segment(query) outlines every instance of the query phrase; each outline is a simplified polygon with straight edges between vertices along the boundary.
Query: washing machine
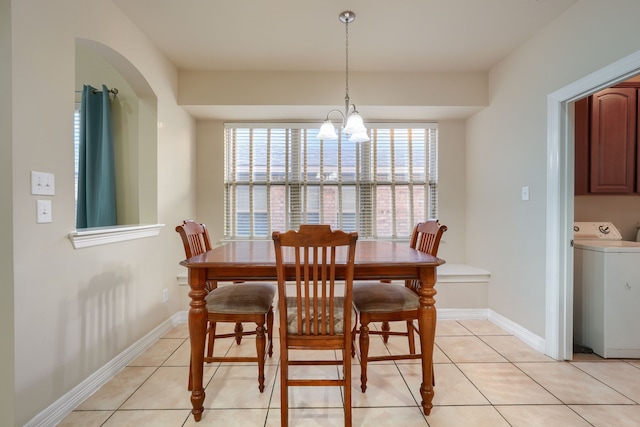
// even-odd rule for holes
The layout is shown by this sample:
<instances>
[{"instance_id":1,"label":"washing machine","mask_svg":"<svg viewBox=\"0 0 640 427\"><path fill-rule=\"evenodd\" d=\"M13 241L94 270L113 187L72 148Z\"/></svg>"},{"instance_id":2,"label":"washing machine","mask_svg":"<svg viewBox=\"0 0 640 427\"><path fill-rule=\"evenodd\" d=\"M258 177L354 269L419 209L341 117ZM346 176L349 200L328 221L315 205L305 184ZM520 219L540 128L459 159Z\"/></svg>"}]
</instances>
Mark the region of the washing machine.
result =
<instances>
[{"instance_id":1,"label":"washing machine","mask_svg":"<svg viewBox=\"0 0 640 427\"><path fill-rule=\"evenodd\" d=\"M574 227L574 344L585 347L604 358L640 358L640 242L623 240L617 228L610 222L575 222Z\"/></svg>"}]
</instances>

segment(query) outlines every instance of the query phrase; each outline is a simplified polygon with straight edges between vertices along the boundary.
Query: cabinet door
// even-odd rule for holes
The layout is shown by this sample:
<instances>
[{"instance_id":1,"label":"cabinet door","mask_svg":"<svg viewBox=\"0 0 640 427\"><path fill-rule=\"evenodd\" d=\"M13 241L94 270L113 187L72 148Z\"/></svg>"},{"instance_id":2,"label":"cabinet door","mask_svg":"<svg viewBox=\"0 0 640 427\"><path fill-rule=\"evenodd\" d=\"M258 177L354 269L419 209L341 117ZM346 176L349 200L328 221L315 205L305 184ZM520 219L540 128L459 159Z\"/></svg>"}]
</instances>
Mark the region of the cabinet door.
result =
<instances>
[{"instance_id":1,"label":"cabinet door","mask_svg":"<svg viewBox=\"0 0 640 427\"><path fill-rule=\"evenodd\" d=\"M599 92L593 95L592 100L591 132L590 145L590 185L589 192L594 193L631 193L635 191L636 119L636 104L637 92L635 88L611 88Z\"/></svg>"},{"instance_id":2,"label":"cabinet door","mask_svg":"<svg viewBox=\"0 0 640 427\"><path fill-rule=\"evenodd\" d=\"M574 131L575 149L575 166L574 175L575 195L584 195L589 193L589 148L590 110L591 96L580 100L576 101L574 111L575 133Z\"/></svg>"}]
</instances>

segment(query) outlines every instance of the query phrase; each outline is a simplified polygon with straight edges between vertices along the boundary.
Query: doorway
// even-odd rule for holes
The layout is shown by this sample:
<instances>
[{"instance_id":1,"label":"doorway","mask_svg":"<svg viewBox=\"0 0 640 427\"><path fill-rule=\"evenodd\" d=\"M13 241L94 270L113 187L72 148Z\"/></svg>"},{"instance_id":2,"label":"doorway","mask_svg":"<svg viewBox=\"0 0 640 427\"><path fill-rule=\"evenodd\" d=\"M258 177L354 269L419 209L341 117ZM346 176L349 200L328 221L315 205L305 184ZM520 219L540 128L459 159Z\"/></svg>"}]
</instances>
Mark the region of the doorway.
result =
<instances>
[{"instance_id":1,"label":"doorway","mask_svg":"<svg viewBox=\"0 0 640 427\"><path fill-rule=\"evenodd\" d=\"M546 240L546 298L545 353L558 360L571 360L573 355L573 249L571 245L573 234L574 208L574 166L573 103L581 98L634 76L640 72L640 50L552 93L547 98L547 221Z\"/></svg>"}]
</instances>

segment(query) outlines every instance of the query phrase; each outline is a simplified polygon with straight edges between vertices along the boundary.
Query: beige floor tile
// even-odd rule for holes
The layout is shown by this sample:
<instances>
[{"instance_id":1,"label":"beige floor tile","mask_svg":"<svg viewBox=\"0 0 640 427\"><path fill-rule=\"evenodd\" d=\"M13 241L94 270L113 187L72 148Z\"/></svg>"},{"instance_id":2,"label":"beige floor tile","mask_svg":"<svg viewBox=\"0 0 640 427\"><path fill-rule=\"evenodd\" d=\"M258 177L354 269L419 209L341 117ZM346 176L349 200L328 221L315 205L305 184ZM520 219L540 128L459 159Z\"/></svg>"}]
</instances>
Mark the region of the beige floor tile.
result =
<instances>
[{"instance_id":1,"label":"beige floor tile","mask_svg":"<svg viewBox=\"0 0 640 427\"><path fill-rule=\"evenodd\" d=\"M248 409L205 409L200 421L196 422L191 414L183 427L206 427L210 426L221 427L263 427L266 421L268 408L252 409Z\"/></svg>"},{"instance_id":2,"label":"beige floor tile","mask_svg":"<svg viewBox=\"0 0 640 427\"><path fill-rule=\"evenodd\" d=\"M191 393L187 390L189 367L159 367L139 389L122 405L121 409L125 410L138 409L151 409L155 410L170 409L191 409L192 407L190 400ZM205 385L214 373L214 368L205 367L203 378Z\"/></svg>"},{"instance_id":3,"label":"beige floor tile","mask_svg":"<svg viewBox=\"0 0 640 427\"><path fill-rule=\"evenodd\" d=\"M344 409L342 408L307 408L301 409L289 408L289 425L299 427L344 427ZM280 409L270 409L268 415L266 422L265 427L280 427ZM354 427L359 425L354 423Z\"/></svg>"},{"instance_id":4,"label":"beige floor tile","mask_svg":"<svg viewBox=\"0 0 640 427\"><path fill-rule=\"evenodd\" d=\"M572 364L581 370L596 378L627 397L633 400L637 403L640 402L640 369L625 362L610 362L606 363L596 362L573 362Z\"/></svg>"},{"instance_id":5,"label":"beige floor tile","mask_svg":"<svg viewBox=\"0 0 640 427\"><path fill-rule=\"evenodd\" d=\"M638 427L640 418L640 406L636 405L631 406L621 405L571 405L570 407L587 420L593 427Z\"/></svg>"},{"instance_id":6,"label":"beige floor tile","mask_svg":"<svg viewBox=\"0 0 640 427\"><path fill-rule=\"evenodd\" d=\"M316 386L300 387L296 386L294 387L289 387L289 399L288 406L291 408L319 408L342 407L343 403L342 391L342 387L334 386ZM335 366L299 366L290 368L290 378L309 378L334 379L338 378L338 369L342 369ZM270 408L280 408L280 370L276 378Z\"/></svg>"},{"instance_id":7,"label":"beige floor tile","mask_svg":"<svg viewBox=\"0 0 640 427\"><path fill-rule=\"evenodd\" d=\"M163 362L161 366L189 366L190 362L191 348L189 340L184 340L184 342Z\"/></svg>"},{"instance_id":8,"label":"beige floor tile","mask_svg":"<svg viewBox=\"0 0 640 427\"><path fill-rule=\"evenodd\" d=\"M183 343L185 339L175 339L167 338L169 339L161 338L147 350L128 365L129 366L161 366Z\"/></svg>"},{"instance_id":9,"label":"beige floor tile","mask_svg":"<svg viewBox=\"0 0 640 427\"><path fill-rule=\"evenodd\" d=\"M77 409L82 410L116 410L140 387L142 383L148 379L157 368L153 367L126 367L91 396L78 406Z\"/></svg>"},{"instance_id":10,"label":"beige floor tile","mask_svg":"<svg viewBox=\"0 0 640 427\"><path fill-rule=\"evenodd\" d=\"M457 365L464 374L493 405L541 404L560 404L561 402L511 363L465 363Z\"/></svg>"},{"instance_id":11,"label":"beige floor tile","mask_svg":"<svg viewBox=\"0 0 640 427\"><path fill-rule=\"evenodd\" d=\"M591 425L568 407L563 405L535 405L533 406L497 406L496 408L509 423L513 427L536 427L541 426L578 427L588 427Z\"/></svg>"},{"instance_id":12,"label":"beige floor tile","mask_svg":"<svg viewBox=\"0 0 640 427\"><path fill-rule=\"evenodd\" d=\"M257 365L245 365L236 364L232 365L223 365L218 368L205 389L206 396L204 406L211 409L250 408L266 408L269 406L277 370L277 366L271 365L265 366L265 390L261 394L258 388L258 370Z\"/></svg>"},{"instance_id":13,"label":"beige floor tile","mask_svg":"<svg viewBox=\"0 0 640 427\"><path fill-rule=\"evenodd\" d=\"M598 355L594 353L586 354L588 353L573 353L573 357L572 361L592 361L590 362L599 361L606 361L609 359L604 359Z\"/></svg>"},{"instance_id":14,"label":"beige floor tile","mask_svg":"<svg viewBox=\"0 0 640 427\"><path fill-rule=\"evenodd\" d=\"M239 346L233 341L226 354L227 357L257 357L256 341L255 337L244 337ZM273 343L273 355L266 358L265 363L266 364L276 365L279 360L279 342L276 338ZM240 362L244 364L251 365L257 364L257 362ZM268 340L265 348L265 352L268 351ZM222 362L223 364L232 363L239 363L237 362Z\"/></svg>"},{"instance_id":15,"label":"beige floor tile","mask_svg":"<svg viewBox=\"0 0 640 427\"><path fill-rule=\"evenodd\" d=\"M445 353L439 348L437 344L438 343L434 344L433 359L433 363L440 364L453 363ZM398 361L397 363L402 363L402 361ZM416 362L421 364L421 361Z\"/></svg>"},{"instance_id":16,"label":"beige floor tile","mask_svg":"<svg viewBox=\"0 0 640 427\"><path fill-rule=\"evenodd\" d=\"M454 364L434 364L436 384L434 388L435 395L431 404L440 406L459 405L489 405L488 401L468 379L463 374ZM420 388L422 381L422 375L420 366L414 365L412 366L398 365L404 379L407 383L416 401L421 403Z\"/></svg>"},{"instance_id":17,"label":"beige floor tile","mask_svg":"<svg viewBox=\"0 0 640 427\"><path fill-rule=\"evenodd\" d=\"M515 336L509 335L487 335L478 337L508 360L512 362L553 362L553 359L536 350Z\"/></svg>"},{"instance_id":18,"label":"beige floor tile","mask_svg":"<svg viewBox=\"0 0 640 427\"><path fill-rule=\"evenodd\" d=\"M162 338L177 338L188 339L189 337L189 331L188 324L187 322L174 326L170 331L165 334Z\"/></svg>"},{"instance_id":19,"label":"beige floor tile","mask_svg":"<svg viewBox=\"0 0 640 427\"><path fill-rule=\"evenodd\" d=\"M139 410L135 411L118 411L102 426L107 427L142 427L146 426L151 427L168 427L181 426L190 414L190 410Z\"/></svg>"},{"instance_id":20,"label":"beige floor tile","mask_svg":"<svg viewBox=\"0 0 640 427\"><path fill-rule=\"evenodd\" d=\"M394 408L381 407L379 408L354 408L352 412L353 416L353 426L359 426L392 427L405 426L409 427L428 426L426 418L418 407Z\"/></svg>"},{"instance_id":21,"label":"beige floor tile","mask_svg":"<svg viewBox=\"0 0 640 427\"><path fill-rule=\"evenodd\" d=\"M566 404L630 404L634 402L567 362L557 362L555 363L516 363L518 367L535 381L559 399Z\"/></svg>"},{"instance_id":22,"label":"beige floor tile","mask_svg":"<svg viewBox=\"0 0 640 427\"><path fill-rule=\"evenodd\" d=\"M416 404L411 392L399 372L398 368L393 364L373 364L368 367L367 377L368 377L366 393L362 393L361 389L360 372L359 368L353 370L352 374L352 405L358 407L383 407L415 406Z\"/></svg>"},{"instance_id":23,"label":"beige floor tile","mask_svg":"<svg viewBox=\"0 0 640 427\"><path fill-rule=\"evenodd\" d=\"M56 427L101 427L107 419L113 414L113 411L73 411L64 418Z\"/></svg>"},{"instance_id":24,"label":"beige floor tile","mask_svg":"<svg viewBox=\"0 0 640 427\"><path fill-rule=\"evenodd\" d=\"M508 361L476 336L442 336L436 338L436 344L452 362L456 363L479 362L506 362Z\"/></svg>"},{"instance_id":25,"label":"beige floor tile","mask_svg":"<svg viewBox=\"0 0 640 427\"><path fill-rule=\"evenodd\" d=\"M492 322L488 320L484 319L471 319L469 320L459 320L458 322L464 327L476 335L511 335L510 333L504 330Z\"/></svg>"},{"instance_id":26,"label":"beige floor tile","mask_svg":"<svg viewBox=\"0 0 640 427\"><path fill-rule=\"evenodd\" d=\"M433 408L427 419L430 427L509 427L509 425L493 406L439 406Z\"/></svg>"},{"instance_id":27,"label":"beige floor tile","mask_svg":"<svg viewBox=\"0 0 640 427\"><path fill-rule=\"evenodd\" d=\"M469 335L473 335L473 333L459 323L458 321L446 319L447 320L438 320L436 327L436 336L446 336Z\"/></svg>"}]
</instances>

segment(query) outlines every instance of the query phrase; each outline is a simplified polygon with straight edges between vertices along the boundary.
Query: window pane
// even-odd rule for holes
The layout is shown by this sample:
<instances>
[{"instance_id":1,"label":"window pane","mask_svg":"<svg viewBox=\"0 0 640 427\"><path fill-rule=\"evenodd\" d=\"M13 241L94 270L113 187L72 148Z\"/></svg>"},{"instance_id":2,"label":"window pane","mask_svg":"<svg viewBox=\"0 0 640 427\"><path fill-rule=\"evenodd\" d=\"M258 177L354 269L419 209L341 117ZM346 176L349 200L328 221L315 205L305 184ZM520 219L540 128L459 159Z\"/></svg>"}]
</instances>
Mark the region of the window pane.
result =
<instances>
[{"instance_id":1,"label":"window pane","mask_svg":"<svg viewBox=\"0 0 640 427\"><path fill-rule=\"evenodd\" d=\"M357 231L361 238L409 238L415 223L437 217L437 129L428 127L415 129L378 128L370 130L371 142L353 143L341 138L334 141L323 141L316 139L317 129L268 127L226 128L225 136L225 238L246 238L269 239L272 230L297 229L301 223L324 223L348 231Z\"/></svg>"}]
</instances>

